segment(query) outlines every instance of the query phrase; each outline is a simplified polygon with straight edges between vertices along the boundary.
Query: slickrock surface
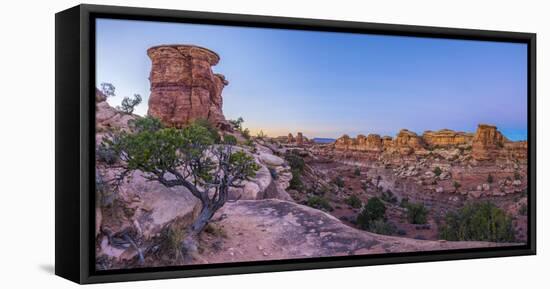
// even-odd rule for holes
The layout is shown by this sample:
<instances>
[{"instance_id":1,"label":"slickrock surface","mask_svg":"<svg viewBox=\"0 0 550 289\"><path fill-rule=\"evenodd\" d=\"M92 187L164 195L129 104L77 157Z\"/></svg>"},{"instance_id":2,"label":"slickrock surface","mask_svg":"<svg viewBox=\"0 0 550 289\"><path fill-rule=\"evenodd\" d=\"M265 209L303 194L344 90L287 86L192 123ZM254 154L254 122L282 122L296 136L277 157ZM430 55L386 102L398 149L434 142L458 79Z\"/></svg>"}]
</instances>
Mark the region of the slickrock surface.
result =
<instances>
[{"instance_id":1,"label":"slickrock surface","mask_svg":"<svg viewBox=\"0 0 550 289\"><path fill-rule=\"evenodd\" d=\"M215 217L224 216L222 220L217 223L227 235L223 243L223 248L216 250L209 250L202 255L202 263L235 262L245 261L332 256L371 254L468 248L491 247L511 244L500 244L485 242L461 242L429 241L380 235L355 229L345 225L339 220L324 212L291 202L271 199L251 201L240 201L226 204Z\"/></svg>"},{"instance_id":2,"label":"slickrock surface","mask_svg":"<svg viewBox=\"0 0 550 289\"><path fill-rule=\"evenodd\" d=\"M216 53L205 48L191 45L163 45L150 48L147 52L152 62L152 67L150 75L151 93L149 100L148 114L158 118L167 126L181 127L196 119L206 119L217 127L225 129L229 128L222 111L223 102L221 92L228 82L223 75L213 73L212 66L216 65L220 59Z\"/></svg>"}]
</instances>

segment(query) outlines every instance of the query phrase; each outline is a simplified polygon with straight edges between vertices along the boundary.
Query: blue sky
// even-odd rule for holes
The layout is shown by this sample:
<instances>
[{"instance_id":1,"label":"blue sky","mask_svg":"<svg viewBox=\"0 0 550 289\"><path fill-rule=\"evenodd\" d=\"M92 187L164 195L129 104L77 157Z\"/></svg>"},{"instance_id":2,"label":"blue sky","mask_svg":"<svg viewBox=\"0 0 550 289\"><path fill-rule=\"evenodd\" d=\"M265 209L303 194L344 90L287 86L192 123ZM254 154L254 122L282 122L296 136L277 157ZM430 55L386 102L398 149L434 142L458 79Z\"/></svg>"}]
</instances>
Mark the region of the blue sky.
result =
<instances>
[{"instance_id":1,"label":"blue sky","mask_svg":"<svg viewBox=\"0 0 550 289\"><path fill-rule=\"evenodd\" d=\"M284 135L301 131L308 137L338 137L345 133L350 135L374 133L393 136L403 127L418 133L445 128L473 132L479 123L495 124L509 139L527 139L527 46L523 44L323 32L153 22L141 21L98 19L96 27L97 84L109 81L117 87L117 96L109 100L114 105L120 104L122 97L140 93L145 101L135 110L139 114L146 114L149 94L149 75L151 63L145 52L149 47L162 44L193 44L208 48L220 54L220 63L213 68L214 72L224 74L230 83L223 91L225 117L229 119L245 118L245 125L255 133L261 129L271 136Z\"/></svg>"}]
</instances>

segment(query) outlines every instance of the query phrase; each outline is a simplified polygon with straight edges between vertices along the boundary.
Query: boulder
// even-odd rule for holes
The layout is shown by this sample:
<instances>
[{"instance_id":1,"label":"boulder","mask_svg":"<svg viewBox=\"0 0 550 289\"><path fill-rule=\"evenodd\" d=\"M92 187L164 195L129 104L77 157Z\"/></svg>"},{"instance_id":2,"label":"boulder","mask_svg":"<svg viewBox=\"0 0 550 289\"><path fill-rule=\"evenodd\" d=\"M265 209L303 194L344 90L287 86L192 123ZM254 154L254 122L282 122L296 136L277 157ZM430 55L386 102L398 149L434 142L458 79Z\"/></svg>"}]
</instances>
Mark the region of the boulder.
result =
<instances>
[{"instance_id":1,"label":"boulder","mask_svg":"<svg viewBox=\"0 0 550 289\"><path fill-rule=\"evenodd\" d=\"M216 214L215 219L222 215L227 217L221 219L216 225L224 228L227 236L220 250L215 251L207 246L202 256L205 262L214 263L219 261L232 262L305 258L391 253L490 247L511 245L505 243L473 242L430 241L380 235L352 228L344 224L338 219L324 212L309 207L286 201L271 199L252 201L239 201L227 204Z\"/></svg>"},{"instance_id":2,"label":"boulder","mask_svg":"<svg viewBox=\"0 0 550 289\"><path fill-rule=\"evenodd\" d=\"M272 167L281 166L285 163L284 159L281 158L272 154L261 152L258 157L262 163L263 163L268 166Z\"/></svg>"}]
</instances>

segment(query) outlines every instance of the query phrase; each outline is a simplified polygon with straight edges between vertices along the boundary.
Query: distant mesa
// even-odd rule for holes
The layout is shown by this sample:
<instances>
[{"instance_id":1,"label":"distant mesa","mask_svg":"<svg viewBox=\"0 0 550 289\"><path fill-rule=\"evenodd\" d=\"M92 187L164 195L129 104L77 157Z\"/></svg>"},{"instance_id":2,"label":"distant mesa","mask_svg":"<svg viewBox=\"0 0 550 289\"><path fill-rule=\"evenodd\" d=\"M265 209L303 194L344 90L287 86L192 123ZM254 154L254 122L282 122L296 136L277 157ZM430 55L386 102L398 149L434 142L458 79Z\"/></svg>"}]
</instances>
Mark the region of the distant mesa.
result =
<instances>
[{"instance_id":1,"label":"distant mesa","mask_svg":"<svg viewBox=\"0 0 550 289\"><path fill-rule=\"evenodd\" d=\"M161 45L148 48L147 53L152 62L152 66L149 79L151 90L148 107L148 114L158 118L167 126L182 127L197 119L204 119L221 129L231 129L223 114L222 108L223 104L222 91L228 82L223 75L213 73L212 67L218 63L220 58L216 53L206 48L192 45Z\"/></svg>"},{"instance_id":2,"label":"distant mesa","mask_svg":"<svg viewBox=\"0 0 550 289\"><path fill-rule=\"evenodd\" d=\"M318 144L328 144L333 143L337 140L336 139L330 138L312 138L312 142Z\"/></svg>"},{"instance_id":3,"label":"distant mesa","mask_svg":"<svg viewBox=\"0 0 550 289\"><path fill-rule=\"evenodd\" d=\"M425 131L421 137L413 132L406 129L400 130L396 137L392 138L388 136L381 137L377 134L359 135L355 138L345 135L337 139L334 144L334 148L338 150L354 151L398 153L402 155L408 155L413 153L424 154L428 150L436 148L471 147L472 151L472 157L477 160L491 160L501 156L506 157L523 159L527 158L527 142L523 141L519 142L513 142L507 139L498 131L496 126L484 124L480 124L475 133L471 133L459 132L448 129L444 129L437 131Z\"/></svg>"}]
</instances>

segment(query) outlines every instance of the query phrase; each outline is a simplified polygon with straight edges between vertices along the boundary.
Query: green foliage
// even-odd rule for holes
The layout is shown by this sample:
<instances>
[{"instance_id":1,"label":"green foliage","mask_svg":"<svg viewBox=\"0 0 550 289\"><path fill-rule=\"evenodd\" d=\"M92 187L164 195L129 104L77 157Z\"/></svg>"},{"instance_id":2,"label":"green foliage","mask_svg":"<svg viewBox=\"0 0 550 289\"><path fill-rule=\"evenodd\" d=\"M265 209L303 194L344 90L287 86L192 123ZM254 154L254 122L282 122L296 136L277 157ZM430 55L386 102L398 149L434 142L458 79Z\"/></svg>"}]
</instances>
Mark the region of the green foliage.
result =
<instances>
[{"instance_id":1,"label":"green foliage","mask_svg":"<svg viewBox=\"0 0 550 289\"><path fill-rule=\"evenodd\" d=\"M419 203L413 203L409 202L406 207L407 209L407 218L409 223L414 224L425 224L427 221L427 217L428 211L423 204Z\"/></svg>"},{"instance_id":2,"label":"green foliage","mask_svg":"<svg viewBox=\"0 0 550 289\"><path fill-rule=\"evenodd\" d=\"M341 176L337 176L333 181L333 182L337 187L342 188L345 186L345 183L342 177Z\"/></svg>"},{"instance_id":3,"label":"green foliage","mask_svg":"<svg viewBox=\"0 0 550 289\"><path fill-rule=\"evenodd\" d=\"M307 200L307 205L314 208L320 209L326 211L332 211L333 209L331 205L329 203L327 199L321 196L320 196L312 195L314 196L309 196Z\"/></svg>"},{"instance_id":4,"label":"green foliage","mask_svg":"<svg viewBox=\"0 0 550 289\"><path fill-rule=\"evenodd\" d=\"M248 128L244 128L246 129L241 130L241 133L244 138L248 140L249 140L251 136L250 137L250 132Z\"/></svg>"},{"instance_id":5,"label":"green foliage","mask_svg":"<svg viewBox=\"0 0 550 289\"><path fill-rule=\"evenodd\" d=\"M360 199L354 194L352 194L345 200L346 204L347 204L353 208L360 208L362 205L362 203Z\"/></svg>"},{"instance_id":6,"label":"green foliage","mask_svg":"<svg viewBox=\"0 0 550 289\"><path fill-rule=\"evenodd\" d=\"M134 94L133 98L128 97L124 97L122 101L120 106L117 107L117 109L127 114L132 114L136 106L140 104L142 101L142 96L138 94Z\"/></svg>"},{"instance_id":7,"label":"green foliage","mask_svg":"<svg viewBox=\"0 0 550 289\"><path fill-rule=\"evenodd\" d=\"M229 122L236 130L241 131L242 129L242 125L244 121L245 120L241 117L240 117L236 120L229 120Z\"/></svg>"},{"instance_id":8,"label":"green foliage","mask_svg":"<svg viewBox=\"0 0 550 289\"><path fill-rule=\"evenodd\" d=\"M302 173L305 167L305 163L303 159L298 153L298 151L294 150L291 151L286 153L284 157L285 159L293 170L297 170L298 172Z\"/></svg>"},{"instance_id":9,"label":"green foliage","mask_svg":"<svg viewBox=\"0 0 550 289\"><path fill-rule=\"evenodd\" d=\"M209 132L211 138L214 142L215 143L220 143L221 139L220 134L219 136L218 130L212 123L205 119L197 119L192 122L192 124L203 127Z\"/></svg>"},{"instance_id":10,"label":"green foliage","mask_svg":"<svg viewBox=\"0 0 550 289\"><path fill-rule=\"evenodd\" d=\"M494 182L494 178L490 173L487 178L487 182L490 184Z\"/></svg>"},{"instance_id":11,"label":"green foliage","mask_svg":"<svg viewBox=\"0 0 550 289\"><path fill-rule=\"evenodd\" d=\"M354 175L356 176L360 176L361 175L361 171L360 168L356 167L354 171Z\"/></svg>"},{"instance_id":12,"label":"green foliage","mask_svg":"<svg viewBox=\"0 0 550 289\"><path fill-rule=\"evenodd\" d=\"M399 206L403 208L406 208L407 207L409 203L409 199L406 197L405 197L401 199Z\"/></svg>"},{"instance_id":13,"label":"green foliage","mask_svg":"<svg viewBox=\"0 0 550 289\"><path fill-rule=\"evenodd\" d=\"M147 116L142 118L138 118L134 120L129 121L129 126L132 131L138 133L145 131L150 131L152 132L157 131L163 128L163 126L160 120L154 117L150 116Z\"/></svg>"},{"instance_id":14,"label":"green foliage","mask_svg":"<svg viewBox=\"0 0 550 289\"><path fill-rule=\"evenodd\" d=\"M458 190L461 186L461 184L457 181L453 181L453 188L454 186L455 190Z\"/></svg>"},{"instance_id":15,"label":"green foliage","mask_svg":"<svg viewBox=\"0 0 550 289\"><path fill-rule=\"evenodd\" d=\"M292 178L289 183L289 189L300 191L303 189L303 183L301 179L301 172L297 169L293 169L291 170L292 176Z\"/></svg>"},{"instance_id":16,"label":"green foliage","mask_svg":"<svg viewBox=\"0 0 550 289\"><path fill-rule=\"evenodd\" d=\"M479 241L502 242L513 242L515 239L512 222L512 218L507 215L504 210L499 208L491 202L483 202L479 203L472 203L468 204L456 212L449 212L445 217L445 224L440 227L440 238L453 241Z\"/></svg>"},{"instance_id":17,"label":"green foliage","mask_svg":"<svg viewBox=\"0 0 550 289\"><path fill-rule=\"evenodd\" d=\"M438 166L434 168L433 173L437 176L439 176L442 172L441 168Z\"/></svg>"},{"instance_id":18,"label":"green foliage","mask_svg":"<svg viewBox=\"0 0 550 289\"><path fill-rule=\"evenodd\" d=\"M117 152L112 149L108 147L103 145L99 145L96 150L96 156L98 160L98 161L103 162L109 165L112 165L116 163L119 159Z\"/></svg>"},{"instance_id":19,"label":"green foliage","mask_svg":"<svg viewBox=\"0 0 550 289\"><path fill-rule=\"evenodd\" d=\"M357 218L357 223L361 229L368 230L371 223L377 220L383 220L385 217L386 208L383 202L377 197L372 197L374 198L369 199L367 203Z\"/></svg>"},{"instance_id":20,"label":"green foliage","mask_svg":"<svg viewBox=\"0 0 550 289\"><path fill-rule=\"evenodd\" d=\"M395 235L397 232L397 227L391 222L380 219L374 221L370 223L368 230L369 231L377 234L388 235Z\"/></svg>"},{"instance_id":21,"label":"green foliage","mask_svg":"<svg viewBox=\"0 0 550 289\"><path fill-rule=\"evenodd\" d=\"M231 167L235 168L239 168L240 173L247 177L251 177L255 176L260 167L254 160L254 158L243 151L238 151L231 154L229 160Z\"/></svg>"},{"instance_id":22,"label":"green foliage","mask_svg":"<svg viewBox=\"0 0 550 289\"><path fill-rule=\"evenodd\" d=\"M229 145L236 145L237 143L237 138L234 136L229 134L225 134L223 138L223 143Z\"/></svg>"},{"instance_id":23,"label":"green foliage","mask_svg":"<svg viewBox=\"0 0 550 289\"><path fill-rule=\"evenodd\" d=\"M214 135L208 126L203 125L199 122L194 122L182 129L172 128L165 128L157 129L156 125L150 126L151 122L146 121L143 123L137 122L137 128L130 132L124 131L118 132L109 139L104 139L103 146L113 150L121 157L123 168L122 179L128 171L140 170L145 173L145 177L151 181L156 181L167 187L184 186L200 201L201 209L199 217L195 219L189 229L191 234L199 234L204 228L217 210L223 206L227 200L228 188L241 185L243 180L253 177L260 168L253 157L242 150L234 152L233 146L223 145L214 145Z\"/></svg>"},{"instance_id":24,"label":"green foliage","mask_svg":"<svg viewBox=\"0 0 550 289\"><path fill-rule=\"evenodd\" d=\"M110 97L115 96L115 89L116 89L114 85L110 83L102 83L100 84L102 93L107 97Z\"/></svg>"}]
</instances>

